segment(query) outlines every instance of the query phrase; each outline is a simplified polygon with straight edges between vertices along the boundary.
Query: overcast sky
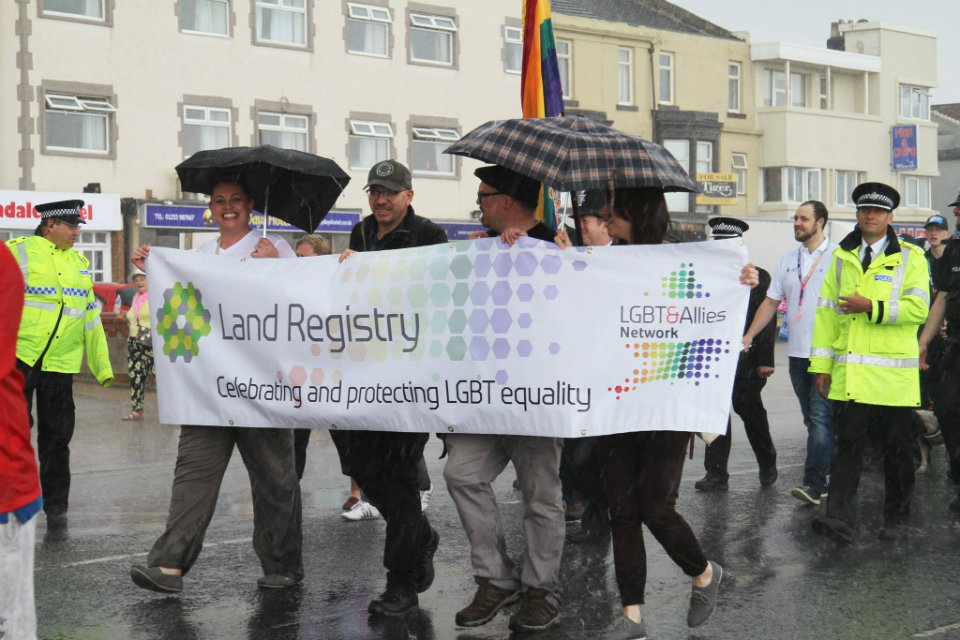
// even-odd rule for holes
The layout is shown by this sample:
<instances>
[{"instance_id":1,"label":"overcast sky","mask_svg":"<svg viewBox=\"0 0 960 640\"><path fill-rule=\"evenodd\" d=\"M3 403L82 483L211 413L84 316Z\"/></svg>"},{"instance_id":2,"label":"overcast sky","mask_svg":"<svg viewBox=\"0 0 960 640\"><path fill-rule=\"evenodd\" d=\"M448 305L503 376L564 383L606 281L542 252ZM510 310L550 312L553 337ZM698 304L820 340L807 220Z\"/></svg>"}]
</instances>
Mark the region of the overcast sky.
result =
<instances>
[{"instance_id":1,"label":"overcast sky","mask_svg":"<svg viewBox=\"0 0 960 640\"><path fill-rule=\"evenodd\" d=\"M922 28L936 34L938 38L938 66L939 86L933 90L933 104L960 103L960 0L915 0L911 3L900 0L807 0L799 2L786 2L781 0L670 0L675 4L731 31L749 31L751 42L782 41L825 47L829 36L831 23L840 19L861 19Z\"/></svg>"}]
</instances>

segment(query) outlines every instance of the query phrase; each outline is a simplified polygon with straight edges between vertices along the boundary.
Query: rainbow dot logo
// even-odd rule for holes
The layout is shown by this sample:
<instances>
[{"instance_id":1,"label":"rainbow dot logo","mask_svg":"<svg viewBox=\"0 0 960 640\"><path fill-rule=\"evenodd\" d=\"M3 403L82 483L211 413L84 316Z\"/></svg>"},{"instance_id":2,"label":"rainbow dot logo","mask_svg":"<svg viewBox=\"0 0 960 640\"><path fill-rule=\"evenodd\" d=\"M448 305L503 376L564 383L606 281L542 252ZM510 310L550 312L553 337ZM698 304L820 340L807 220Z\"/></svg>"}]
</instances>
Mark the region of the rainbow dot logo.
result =
<instances>
[{"instance_id":1,"label":"rainbow dot logo","mask_svg":"<svg viewBox=\"0 0 960 640\"><path fill-rule=\"evenodd\" d=\"M687 299L704 298L711 297L709 293L703 291L702 284L696 282L695 278L694 263L681 263L680 268L671 272L667 275L661 278L661 291L664 296L673 299Z\"/></svg>"},{"instance_id":2,"label":"rainbow dot logo","mask_svg":"<svg viewBox=\"0 0 960 640\"><path fill-rule=\"evenodd\" d=\"M699 386L701 381L717 376L713 370L718 362L730 353L730 342L719 339L705 338L686 342L634 342L625 344L625 349L639 362L622 381L608 387L608 391L615 394L618 400L631 391L636 391L638 385L666 381L672 384L678 381L684 381Z\"/></svg>"},{"instance_id":3,"label":"rainbow dot logo","mask_svg":"<svg viewBox=\"0 0 960 640\"><path fill-rule=\"evenodd\" d=\"M210 325L211 313L202 305L202 295L192 282L184 283L177 282L172 289L165 290L163 294L164 303L157 312L157 330L164 340L163 353L174 363L179 356L188 363L199 354L199 340L209 334L211 329Z\"/></svg>"}]
</instances>

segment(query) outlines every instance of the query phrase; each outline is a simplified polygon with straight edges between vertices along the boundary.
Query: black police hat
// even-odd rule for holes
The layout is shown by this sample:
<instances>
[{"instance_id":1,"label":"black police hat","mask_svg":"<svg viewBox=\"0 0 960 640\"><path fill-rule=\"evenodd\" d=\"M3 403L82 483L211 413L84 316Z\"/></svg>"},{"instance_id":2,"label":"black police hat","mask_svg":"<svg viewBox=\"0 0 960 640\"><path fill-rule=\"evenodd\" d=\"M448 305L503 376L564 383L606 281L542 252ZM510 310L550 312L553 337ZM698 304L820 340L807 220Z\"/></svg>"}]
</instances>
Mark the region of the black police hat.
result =
<instances>
[{"instance_id":1,"label":"black police hat","mask_svg":"<svg viewBox=\"0 0 960 640\"><path fill-rule=\"evenodd\" d=\"M580 217L593 216L599 216L600 212L604 207L606 203L606 198L603 190L581 190L576 193L579 213Z\"/></svg>"},{"instance_id":2,"label":"black police hat","mask_svg":"<svg viewBox=\"0 0 960 640\"><path fill-rule=\"evenodd\" d=\"M946 206L950 207L953 207L960 206L960 192L958 192L958 194L955 200Z\"/></svg>"},{"instance_id":3,"label":"black police hat","mask_svg":"<svg viewBox=\"0 0 960 640\"><path fill-rule=\"evenodd\" d=\"M896 189L885 184L877 182L869 182L858 185L852 193L852 198L858 209L868 207L891 211L895 210L898 206L900 202L900 195Z\"/></svg>"},{"instance_id":4,"label":"black police hat","mask_svg":"<svg viewBox=\"0 0 960 640\"><path fill-rule=\"evenodd\" d=\"M53 219L57 219L74 224L84 224L85 222L80 215L80 210L86 203L82 200L64 200L45 203L36 205L34 209L39 213L42 220Z\"/></svg>"},{"instance_id":5,"label":"black police hat","mask_svg":"<svg viewBox=\"0 0 960 640\"><path fill-rule=\"evenodd\" d=\"M741 237L750 227L745 221L731 217L722 216L712 218L708 221L711 231L712 238L719 239Z\"/></svg>"},{"instance_id":6,"label":"black police hat","mask_svg":"<svg viewBox=\"0 0 960 640\"><path fill-rule=\"evenodd\" d=\"M538 204L541 185L535 180L500 165L491 165L478 168L474 171L475 176L498 191L509 196L531 208L536 208Z\"/></svg>"}]
</instances>

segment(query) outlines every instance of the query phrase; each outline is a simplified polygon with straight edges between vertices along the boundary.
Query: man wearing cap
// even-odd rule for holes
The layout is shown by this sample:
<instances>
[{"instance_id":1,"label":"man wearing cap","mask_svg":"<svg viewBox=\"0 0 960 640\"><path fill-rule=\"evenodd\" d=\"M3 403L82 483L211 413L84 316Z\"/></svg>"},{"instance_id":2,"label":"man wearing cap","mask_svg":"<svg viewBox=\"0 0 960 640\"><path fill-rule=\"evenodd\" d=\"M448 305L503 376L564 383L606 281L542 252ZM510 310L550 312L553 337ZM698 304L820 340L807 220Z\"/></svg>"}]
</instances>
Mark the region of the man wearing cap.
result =
<instances>
[{"instance_id":1,"label":"man wearing cap","mask_svg":"<svg viewBox=\"0 0 960 640\"><path fill-rule=\"evenodd\" d=\"M69 447L75 424L75 410L72 392L73 374L79 373L85 348L89 369L102 386L109 386L113 381L106 338L100 319L100 308L94 295L88 260L73 247L83 220L80 214L84 201L68 200L36 205L41 220L33 235L11 239L6 244L17 261L25 282L24 308L17 339L17 367L24 377L24 391L29 412L36 394L40 476L48 531L66 528L70 484Z\"/></svg>"},{"instance_id":2,"label":"man wearing cap","mask_svg":"<svg viewBox=\"0 0 960 640\"><path fill-rule=\"evenodd\" d=\"M520 609L510 618L510 629L519 632L537 631L553 626L559 619L560 594L559 573L565 528L559 473L561 439L552 437L449 433L444 436L448 455L444 477L470 543L472 568L478 588L472 602L455 615L457 626L476 627L491 621L503 607L521 599ZM535 213L539 184L503 167L493 166L479 168L475 173L481 180L477 196L483 215L483 224L512 244L520 234L545 240L552 240L556 232L536 220ZM508 556L500 514L492 484L510 461L515 467L524 505L523 519L526 547L521 570Z\"/></svg>"},{"instance_id":3,"label":"man wearing cap","mask_svg":"<svg viewBox=\"0 0 960 640\"><path fill-rule=\"evenodd\" d=\"M960 386L960 192L957 197L950 205L957 220L958 230L944 242L945 247L941 258L935 263L933 274L935 287L938 291L926 325L919 339L921 369L928 369L929 352L934 341L938 339L941 325L946 318L947 338L933 390L934 412L939 422L949 463L950 476L954 483L956 492L949 505L951 511L960 518L960 395L957 391Z\"/></svg>"},{"instance_id":4,"label":"man wearing cap","mask_svg":"<svg viewBox=\"0 0 960 640\"><path fill-rule=\"evenodd\" d=\"M430 588L434 577L433 556L439 544L439 535L430 525L421 508L421 482L418 472L429 433L358 431L330 431L340 458L343 473L352 477L386 521L384 564L387 570L386 591L368 605L369 612L376 615L397 616L413 611L419 606L418 595ZM396 160L385 160L375 164L369 171L366 189L372 214L353 227L350 239L350 247L340 255L341 263L354 252L389 250L438 244L448 242L444 230L433 222L415 214L411 204L414 195L410 171Z\"/></svg>"},{"instance_id":5,"label":"man wearing cap","mask_svg":"<svg viewBox=\"0 0 960 640\"><path fill-rule=\"evenodd\" d=\"M477 202L481 211L481 224L488 228L487 236L501 236L504 241L511 245L522 235L546 241L553 241L557 232L537 219L536 215L541 185L534 180L516 172L498 165L479 167L474 173L482 181L477 193Z\"/></svg>"},{"instance_id":6,"label":"man wearing cap","mask_svg":"<svg viewBox=\"0 0 960 640\"><path fill-rule=\"evenodd\" d=\"M933 301L937 293L934 275L937 263L943 255L946 246L945 242L950 235L947 221L942 215L934 214L928 218L924 225L926 236L926 254L930 278L931 300ZM932 404L932 396L933 388L940 374L940 364L945 344L938 331L933 336L927 346L926 357L926 368L922 367L920 373L921 397L921 408L929 408Z\"/></svg>"},{"instance_id":7,"label":"man wearing cap","mask_svg":"<svg viewBox=\"0 0 960 640\"><path fill-rule=\"evenodd\" d=\"M772 277L767 293L743 339L744 350L751 350L754 339L764 331L774 317L781 300L786 299L786 321L789 327L788 342L789 373L808 434L803 477L801 484L790 493L798 499L817 506L826 493L833 452L832 420L833 410L832 403L820 395L816 387L816 375L808 372L814 320L823 280L829 269L832 253L836 247L824 234L829 213L823 203L818 201L807 201L800 205L794 215L793 229L795 238L801 245L783 254Z\"/></svg>"},{"instance_id":8,"label":"man wearing cap","mask_svg":"<svg viewBox=\"0 0 960 640\"><path fill-rule=\"evenodd\" d=\"M905 535L914 483L912 409L920 405L917 329L927 319L929 303L929 279L923 251L914 245L900 242L890 224L900 200L899 192L887 185L873 182L859 185L851 196L857 207L857 225L833 253L832 264L824 280L816 312L809 370L816 375L819 392L837 403L833 424L836 450L831 469L829 496L824 514L813 519L813 531L841 543L853 543L852 517L867 438L878 440L884 457L885 485L884 525L878 536L884 540L898 540Z\"/></svg>"},{"instance_id":9,"label":"man wearing cap","mask_svg":"<svg viewBox=\"0 0 960 640\"><path fill-rule=\"evenodd\" d=\"M735 376L732 397L733 408L743 421L746 434L758 462L760 484L764 487L772 485L778 477L776 463L777 453L770 434L767 412L762 402L761 392L768 377L774 373L774 345L776 334L776 322L769 317L751 349L740 355ZM727 491L728 477L727 467L732 437L731 425L728 417L727 433L717 437L707 446L704 457L705 477L695 483L695 489L702 492ZM713 239L738 238L750 228L746 222L733 217L715 217L708 221ZM758 310L765 299L771 280L769 273L758 267L759 284L751 289L744 331L750 327Z\"/></svg>"}]
</instances>

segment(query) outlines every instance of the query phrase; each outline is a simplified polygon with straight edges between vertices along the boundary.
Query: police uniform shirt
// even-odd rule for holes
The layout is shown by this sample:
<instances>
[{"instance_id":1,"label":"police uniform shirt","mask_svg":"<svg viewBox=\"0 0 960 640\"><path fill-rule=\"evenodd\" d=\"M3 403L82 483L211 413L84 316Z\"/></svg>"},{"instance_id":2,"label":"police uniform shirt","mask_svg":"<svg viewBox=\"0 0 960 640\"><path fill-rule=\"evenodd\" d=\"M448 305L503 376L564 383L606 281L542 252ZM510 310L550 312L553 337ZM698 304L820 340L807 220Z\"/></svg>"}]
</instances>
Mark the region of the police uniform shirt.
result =
<instances>
[{"instance_id":1,"label":"police uniform shirt","mask_svg":"<svg viewBox=\"0 0 960 640\"><path fill-rule=\"evenodd\" d=\"M888 239L885 235L880 240L870 245L871 251L871 262L881 255L887 246ZM867 245L866 240L861 240L861 244L858 255L862 265L866 252Z\"/></svg>"}]
</instances>

